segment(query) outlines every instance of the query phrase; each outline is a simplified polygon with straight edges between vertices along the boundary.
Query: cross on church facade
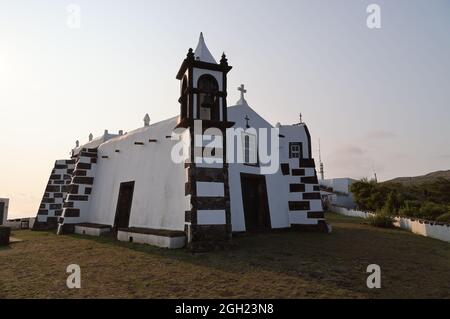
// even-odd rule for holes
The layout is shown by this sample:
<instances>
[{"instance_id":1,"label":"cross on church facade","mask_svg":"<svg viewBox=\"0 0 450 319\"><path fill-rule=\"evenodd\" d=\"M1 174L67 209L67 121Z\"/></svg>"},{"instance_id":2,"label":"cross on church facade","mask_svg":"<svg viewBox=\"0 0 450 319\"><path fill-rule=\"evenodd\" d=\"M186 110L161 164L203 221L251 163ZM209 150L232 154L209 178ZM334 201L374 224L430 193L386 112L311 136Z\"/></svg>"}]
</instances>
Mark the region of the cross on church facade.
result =
<instances>
[{"instance_id":1,"label":"cross on church facade","mask_svg":"<svg viewBox=\"0 0 450 319\"><path fill-rule=\"evenodd\" d=\"M246 128L250 128L249 124L249 120L250 120L247 114L244 119L246 120Z\"/></svg>"}]
</instances>

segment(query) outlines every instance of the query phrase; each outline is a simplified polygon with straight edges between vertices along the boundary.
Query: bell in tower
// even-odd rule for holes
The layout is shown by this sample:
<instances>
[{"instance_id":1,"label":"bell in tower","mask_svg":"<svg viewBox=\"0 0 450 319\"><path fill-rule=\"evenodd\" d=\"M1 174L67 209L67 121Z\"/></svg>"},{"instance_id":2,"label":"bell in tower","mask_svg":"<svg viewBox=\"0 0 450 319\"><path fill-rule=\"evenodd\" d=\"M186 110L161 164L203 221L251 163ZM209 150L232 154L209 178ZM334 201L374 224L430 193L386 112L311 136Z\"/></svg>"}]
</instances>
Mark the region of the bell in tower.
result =
<instances>
[{"instance_id":1,"label":"bell in tower","mask_svg":"<svg viewBox=\"0 0 450 319\"><path fill-rule=\"evenodd\" d=\"M227 95L227 74L231 69L224 53L222 58L218 64L207 47L202 33L201 32L198 44L195 50L189 49L188 53L177 75L177 79L181 81L180 112L180 121L186 120L227 121L226 97Z\"/></svg>"}]
</instances>

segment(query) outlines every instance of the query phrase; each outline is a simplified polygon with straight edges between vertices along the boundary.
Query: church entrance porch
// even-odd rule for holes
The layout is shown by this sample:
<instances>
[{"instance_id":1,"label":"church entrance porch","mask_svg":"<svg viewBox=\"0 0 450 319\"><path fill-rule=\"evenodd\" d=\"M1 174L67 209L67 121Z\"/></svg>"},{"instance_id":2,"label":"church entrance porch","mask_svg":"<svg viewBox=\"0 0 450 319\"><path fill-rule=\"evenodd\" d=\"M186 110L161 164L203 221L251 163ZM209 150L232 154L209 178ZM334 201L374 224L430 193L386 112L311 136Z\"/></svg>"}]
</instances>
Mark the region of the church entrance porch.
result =
<instances>
[{"instance_id":1,"label":"church entrance porch","mask_svg":"<svg viewBox=\"0 0 450 319\"><path fill-rule=\"evenodd\" d=\"M241 173L241 183L243 204L246 232L254 232L270 230L271 226L270 214L268 202L266 182L265 176L251 174Z\"/></svg>"},{"instance_id":2,"label":"church entrance porch","mask_svg":"<svg viewBox=\"0 0 450 319\"><path fill-rule=\"evenodd\" d=\"M116 213L114 224L114 230L117 230L119 228L128 228L129 226L130 215L131 211L134 189L135 181L122 183L121 182L118 198Z\"/></svg>"}]
</instances>

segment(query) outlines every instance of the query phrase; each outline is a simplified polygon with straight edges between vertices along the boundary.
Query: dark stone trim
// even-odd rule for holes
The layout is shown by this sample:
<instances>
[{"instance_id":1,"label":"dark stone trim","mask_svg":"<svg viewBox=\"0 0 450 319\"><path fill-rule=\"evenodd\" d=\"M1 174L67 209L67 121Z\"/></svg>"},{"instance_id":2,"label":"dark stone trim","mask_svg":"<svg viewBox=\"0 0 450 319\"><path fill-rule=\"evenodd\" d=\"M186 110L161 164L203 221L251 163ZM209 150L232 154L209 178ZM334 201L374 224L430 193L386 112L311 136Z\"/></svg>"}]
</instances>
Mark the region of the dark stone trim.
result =
<instances>
[{"instance_id":1,"label":"dark stone trim","mask_svg":"<svg viewBox=\"0 0 450 319\"><path fill-rule=\"evenodd\" d=\"M301 177L301 182L307 184L318 184L318 180L317 176L309 176L307 177Z\"/></svg>"},{"instance_id":2,"label":"dark stone trim","mask_svg":"<svg viewBox=\"0 0 450 319\"><path fill-rule=\"evenodd\" d=\"M328 228L326 223L324 220L320 220L319 219L318 224L314 225L296 224L291 224L291 228L296 231L309 232L315 232L328 233Z\"/></svg>"},{"instance_id":3,"label":"dark stone trim","mask_svg":"<svg viewBox=\"0 0 450 319\"><path fill-rule=\"evenodd\" d=\"M72 208L74 207L74 203L72 202L66 202L63 204L63 208Z\"/></svg>"},{"instance_id":4,"label":"dark stone trim","mask_svg":"<svg viewBox=\"0 0 450 319\"><path fill-rule=\"evenodd\" d=\"M149 139L149 143L157 143L157 139Z\"/></svg>"},{"instance_id":5,"label":"dark stone trim","mask_svg":"<svg viewBox=\"0 0 450 319\"><path fill-rule=\"evenodd\" d=\"M74 226L78 226L83 227L97 229L111 229L111 226L109 225L100 224L90 223L79 223L77 224L73 224Z\"/></svg>"},{"instance_id":6,"label":"dark stone trim","mask_svg":"<svg viewBox=\"0 0 450 319\"><path fill-rule=\"evenodd\" d=\"M192 182L186 182L185 185L185 196L187 196L191 194L192 194Z\"/></svg>"},{"instance_id":7,"label":"dark stone trim","mask_svg":"<svg viewBox=\"0 0 450 319\"><path fill-rule=\"evenodd\" d=\"M196 181L203 182L223 182L225 181L224 174L224 169L222 168L212 168L194 167L190 166L188 170L188 176L194 176L196 177Z\"/></svg>"},{"instance_id":8,"label":"dark stone trim","mask_svg":"<svg viewBox=\"0 0 450 319\"><path fill-rule=\"evenodd\" d=\"M321 194L318 192L313 192L309 193L303 193L303 199L306 200L316 200L314 199L320 200L321 198Z\"/></svg>"},{"instance_id":9,"label":"dark stone trim","mask_svg":"<svg viewBox=\"0 0 450 319\"><path fill-rule=\"evenodd\" d=\"M310 158L312 159L300 159L300 167L305 168L315 168L315 163L314 159Z\"/></svg>"},{"instance_id":10,"label":"dark stone trim","mask_svg":"<svg viewBox=\"0 0 450 319\"><path fill-rule=\"evenodd\" d=\"M305 192L305 184L290 184L290 192L293 193L301 192Z\"/></svg>"},{"instance_id":11,"label":"dark stone trim","mask_svg":"<svg viewBox=\"0 0 450 319\"><path fill-rule=\"evenodd\" d=\"M50 204L49 207L50 210L57 210L62 208L62 204Z\"/></svg>"},{"instance_id":12,"label":"dark stone trim","mask_svg":"<svg viewBox=\"0 0 450 319\"><path fill-rule=\"evenodd\" d=\"M202 120L202 125L203 133L202 131L203 134L205 130L209 128L216 128L224 130L225 129L233 127L235 123L233 122L211 121L213 120ZM180 123L174 128L184 128L193 127L194 125L194 119L190 118L187 118L180 121Z\"/></svg>"},{"instance_id":13,"label":"dark stone trim","mask_svg":"<svg viewBox=\"0 0 450 319\"><path fill-rule=\"evenodd\" d=\"M94 178L92 177L84 177L78 176L73 178L73 182L77 184L88 185L92 185L94 181Z\"/></svg>"},{"instance_id":14,"label":"dark stone trim","mask_svg":"<svg viewBox=\"0 0 450 319\"><path fill-rule=\"evenodd\" d=\"M191 70L192 68L207 69L205 70L220 71L226 73L228 73L232 68L232 66L226 65L217 64L204 62L204 61L195 60L195 59L191 60L187 58L183 62L177 74L176 79L178 80L182 80L185 73L188 68ZM191 72L188 73L191 74Z\"/></svg>"},{"instance_id":15,"label":"dark stone trim","mask_svg":"<svg viewBox=\"0 0 450 319\"><path fill-rule=\"evenodd\" d=\"M292 176L305 176L305 170L303 169L292 169Z\"/></svg>"},{"instance_id":16,"label":"dark stone trim","mask_svg":"<svg viewBox=\"0 0 450 319\"><path fill-rule=\"evenodd\" d=\"M78 163L76 167L77 167L77 171L79 169L87 170L90 170L92 168L92 164L88 163L84 163L80 162L81 163Z\"/></svg>"},{"instance_id":17,"label":"dark stone trim","mask_svg":"<svg viewBox=\"0 0 450 319\"><path fill-rule=\"evenodd\" d=\"M42 201L42 203L47 203L51 204L55 203L55 199L53 198L43 198Z\"/></svg>"},{"instance_id":18,"label":"dark stone trim","mask_svg":"<svg viewBox=\"0 0 450 319\"><path fill-rule=\"evenodd\" d=\"M79 185L71 184L70 187L69 193L72 194L77 195L79 192Z\"/></svg>"},{"instance_id":19,"label":"dark stone trim","mask_svg":"<svg viewBox=\"0 0 450 319\"><path fill-rule=\"evenodd\" d=\"M48 210L40 210L42 209L38 210L38 215L48 215Z\"/></svg>"},{"instance_id":20,"label":"dark stone trim","mask_svg":"<svg viewBox=\"0 0 450 319\"><path fill-rule=\"evenodd\" d=\"M188 223L197 224L197 212L187 211L185 211L185 222Z\"/></svg>"},{"instance_id":21,"label":"dark stone trim","mask_svg":"<svg viewBox=\"0 0 450 319\"><path fill-rule=\"evenodd\" d=\"M144 142L134 142L134 145L144 145Z\"/></svg>"},{"instance_id":22,"label":"dark stone trim","mask_svg":"<svg viewBox=\"0 0 450 319\"><path fill-rule=\"evenodd\" d=\"M74 208L69 208L65 209L64 213L64 217L79 217L80 215L80 209Z\"/></svg>"},{"instance_id":23,"label":"dark stone trim","mask_svg":"<svg viewBox=\"0 0 450 319\"><path fill-rule=\"evenodd\" d=\"M88 201L89 197L84 195L75 195L71 194L69 195L67 200L70 201Z\"/></svg>"},{"instance_id":24,"label":"dark stone trim","mask_svg":"<svg viewBox=\"0 0 450 319\"><path fill-rule=\"evenodd\" d=\"M307 218L313 219L324 218L324 212L322 211L318 211L314 212L308 212L307 214Z\"/></svg>"},{"instance_id":25,"label":"dark stone trim","mask_svg":"<svg viewBox=\"0 0 450 319\"><path fill-rule=\"evenodd\" d=\"M49 193L60 192L61 190L61 186L53 185L48 185L45 190L45 192Z\"/></svg>"},{"instance_id":26,"label":"dark stone trim","mask_svg":"<svg viewBox=\"0 0 450 319\"><path fill-rule=\"evenodd\" d=\"M305 211L310 209L310 202L308 201L289 201L289 210L292 211Z\"/></svg>"},{"instance_id":27,"label":"dark stone trim","mask_svg":"<svg viewBox=\"0 0 450 319\"><path fill-rule=\"evenodd\" d=\"M85 195L90 195L92 192L92 188L90 187L86 187L85 190Z\"/></svg>"},{"instance_id":28,"label":"dark stone trim","mask_svg":"<svg viewBox=\"0 0 450 319\"><path fill-rule=\"evenodd\" d=\"M97 153L91 153L85 152L81 152L80 155L80 157L84 157L95 158L97 157Z\"/></svg>"},{"instance_id":29,"label":"dark stone trim","mask_svg":"<svg viewBox=\"0 0 450 319\"><path fill-rule=\"evenodd\" d=\"M119 228L118 231L128 232L132 233L143 234L153 235L157 236L173 238L176 237L185 237L185 233L182 231L177 231L161 229L140 228L136 227L130 227L128 228Z\"/></svg>"},{"instance_id":30,"label":"dark stone trim","mask_svg":"<svg viewBox=\"0 0 450 319\"><path fill-rule=\"evenodd\" d=\"M290 171L290 167L289 163L282 163L281 166L281 170L282 174L286 176L287 175L289 175Z\"/></svg>"},{"instance_id":31,"label":"dark stone trim","mask_svg":"<svg viewBox=\"0 0 450 319\"><path fill-rule=\"evenodd\" d=\"M223 211L226 207L226 202L224 197L192 197L191 200L195 209L198 210L218 210L223 209Z\"/></svg>"},{"instance_id":32,"label":"dark stone trim","mask_svg":"<svg viewBox=\"0 0 450 319\"><path fill-rule=\"evenodd\" d=\"M81 170L77 168L74 172L74 176L87 176L87 171L85 170Z\"/></svg>"}]
</instances>

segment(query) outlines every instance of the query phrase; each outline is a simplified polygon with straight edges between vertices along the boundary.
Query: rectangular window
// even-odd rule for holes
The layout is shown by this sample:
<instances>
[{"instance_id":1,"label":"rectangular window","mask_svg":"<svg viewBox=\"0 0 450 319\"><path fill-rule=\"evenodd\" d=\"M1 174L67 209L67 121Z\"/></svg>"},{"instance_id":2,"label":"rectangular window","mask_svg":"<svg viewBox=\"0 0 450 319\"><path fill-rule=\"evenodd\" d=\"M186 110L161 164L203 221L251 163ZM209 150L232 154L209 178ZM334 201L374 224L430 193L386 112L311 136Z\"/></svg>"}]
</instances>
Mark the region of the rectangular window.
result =
<instances>
[{"instance_id":1,"label":"rectangular window","mask_svg":"<svg viewBox=\"0 0 450 319\"><path fill-rule=\"evenodd\" d=\"M244 164L252 165L256 165L258 164L257 155L257 139L255 135L247 133L243 133L242 138L243 136L243 146Z\"/></svg>"},{"instance_id":2,"label":"rectangular window","mask_svg":"<svg viewBox=\"0 0 450 319\"><path fill-rule=\"evenodd\" d=\"M293 142L289 143L289 158L302 158L302 143L298 142Z\"/></svg>"}]
</instances>

